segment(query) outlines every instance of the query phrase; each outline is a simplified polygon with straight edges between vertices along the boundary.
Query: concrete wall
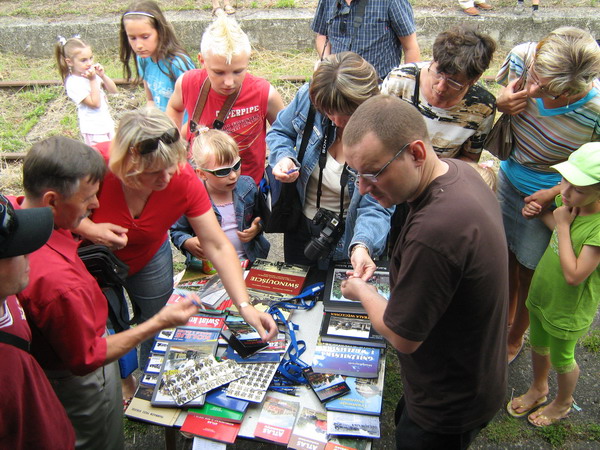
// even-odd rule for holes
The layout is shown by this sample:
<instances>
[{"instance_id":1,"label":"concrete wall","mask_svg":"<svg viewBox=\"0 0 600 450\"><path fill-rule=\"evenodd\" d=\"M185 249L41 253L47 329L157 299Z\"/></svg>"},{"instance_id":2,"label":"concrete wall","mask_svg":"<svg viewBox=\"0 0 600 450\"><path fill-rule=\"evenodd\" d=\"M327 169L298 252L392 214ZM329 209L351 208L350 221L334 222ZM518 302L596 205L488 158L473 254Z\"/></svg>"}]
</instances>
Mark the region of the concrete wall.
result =
<instances>
[{"instance_id":1,"label":"concrete wall","mask_svg":"<svg viewBox=\"0 0 600 450\"><path fill-rule=\"evenodd\" d=\"M570 25L589 30L596 38L600 38L600 8L543 9L543 22L534 24L530 16L516 16L508 9L483 14L477 18L469 17L459 11L440 11L415 9L419 42L423 48L430 48L437 33L457 23L469 23L489 33L504 47L528 40L536 40L559 26ZM36 57L42 57L52 54L52 49L58 35L69 37L74 34L79 34L90 43L95 51L118 51L118 27L120 16L106 17L78 17L70 20L0 18L0 52L26 54ZM313 47L314 33L309 29L314 11L301 9L287 10L276 9L268 10L250 10L239 11L236 16L256 48L274 50L301 50ZM198 51L201 35L211 19L210 13L205 11L168 12L167 14L184 46L193 54Z\"/></svg>"}]
</instances>

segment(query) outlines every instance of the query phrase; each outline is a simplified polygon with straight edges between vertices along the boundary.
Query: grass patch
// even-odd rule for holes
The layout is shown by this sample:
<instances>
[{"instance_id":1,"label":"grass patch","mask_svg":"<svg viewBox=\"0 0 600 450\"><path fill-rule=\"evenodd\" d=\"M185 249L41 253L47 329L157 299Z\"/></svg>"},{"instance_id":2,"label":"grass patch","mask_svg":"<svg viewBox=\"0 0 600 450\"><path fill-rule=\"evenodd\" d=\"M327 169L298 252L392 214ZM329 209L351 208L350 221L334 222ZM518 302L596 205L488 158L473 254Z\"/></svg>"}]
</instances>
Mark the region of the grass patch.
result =
<instances>
[{"instance_id":1,"label":"grass patch","mask_svg":"<svg viewBox=\"0 0 600 450\"><path fill-rule=\"evenodd\" d=\"M46 113L48 108L48 104L57 98L62 93L62 88L54 87L37 88L20 91L16 93L0 97L0 102L2 113L0 117L0 151L7 152L19 152L24 151L27 146L26 138L33 128Z\"/></svg>"},{"instance_id":2,"label":"grass patch","mask_svg":"<svg viewBox=\"0 0 600 450\"><path fill-rule=\"evenodd\" d=\"M295 0L276 0L278 1L274 4L274 8L294 8L295 6Z\"/></svg>"},{"instance_id":3,"label":"grass patch","mask_svg":"<svg viewBox=\"0 0 600 450\"><path fill-rule=\"evenodd\" d=\"M547 427L536 429L536 432L546 441L553 447L560 447L564 446L568 439L571 434L567 426L562 423L558 422L557 424L551 425Z\"/></svg>"},{"instance_id":4,"label":"grass patch","mask_svg":"<svg viewBox=\"0 0 600 450\"><path fill-rule=\"evenodd\" d=\"M594 329L581 339L581 344L588 352L595 353L600 353L600 329Z\"/></svg>"},{"instance_id":5,"label":"grass patch","mask_svg":"<svg viewBox=\"0 0 600 450\"><path fill-rule=\"evenodd\" d=\"M513 418L502 415L499 420L495 420L488 425L481 433L483 437L492 443L499 445L501 444L514 443L526 440L531 436L532 431L526 427L524 427L524 422Z\"/></svg>"}]
</instances>

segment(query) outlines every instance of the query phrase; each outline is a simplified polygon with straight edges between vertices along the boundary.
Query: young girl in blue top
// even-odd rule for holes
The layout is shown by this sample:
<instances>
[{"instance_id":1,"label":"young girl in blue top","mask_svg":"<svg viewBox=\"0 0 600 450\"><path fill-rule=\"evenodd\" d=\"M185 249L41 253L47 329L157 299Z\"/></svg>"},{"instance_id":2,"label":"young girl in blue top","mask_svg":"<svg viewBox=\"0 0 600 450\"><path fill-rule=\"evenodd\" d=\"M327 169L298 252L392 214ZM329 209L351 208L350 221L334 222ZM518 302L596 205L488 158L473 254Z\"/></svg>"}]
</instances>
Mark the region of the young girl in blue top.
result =
<instances>
[{"instance_id":1,"label":"young girl in blue top","mask_svg":"<svg viewBox=\"0 0 600 450\"><path fill-rule=\"evenodd\" d=\"M562 174L561 194L556 197L557 209L552 213L543 213L542 220L553 229L551 240L534 273L526 304L530 317L530 336L533 376L532 384L525 394L511 400L507 406L508 413L515 417L521 417L547 401L549 368L553 367L558 375L558 389L556 397L551 403L528 415L528 421L536 427L546 427L567 416L574 404L573 396L580 370L574 358L574 350L578 339L587 332L596 314L600 299L600 142L592 142L584 145L570 155L567 161L551 166ZM541 213L542 207L532 201L523 208L523 216L531 218Z\"/></svg>"},{"instance_id":2,"label":"young girl in blue top","mask_svg":"<svg viewBox=\"0 0 600 450\"><path fill-rule=\"evenodd\" d=\"M122 17L120 27L120 59L124 67L124 72L127 79L131 78L130 60L135 54L136 81L143 80L148 106L155 106L164 111L173 92L174 85L178 77L186 71L194 68L192 61L177 39L173 29L156 3L150 0L142 0L132 3Z\"/></svg>"},{"instance_id":3,"label":"young girl in blue top","mask_svg":"<svg viewBox=\"0 0 600 450\"><path fill-rule=\"evenodd\" d=\"M267 258L270 245L264 236L261 218L257 216L257 202L259 193L253 179L248 176L240 176L241 160L235 140L225 132L212 129L200 132L194 142L192 150L198 176L203 180L214 210L221 227L236 250L240 260L252 262L257 258ZM204 259L202 244L195 235L185 216L182 216L171 229L171 237L173 244L183 252L186 257L186 265L195 264Z\"/></svg>"}]
</instances>

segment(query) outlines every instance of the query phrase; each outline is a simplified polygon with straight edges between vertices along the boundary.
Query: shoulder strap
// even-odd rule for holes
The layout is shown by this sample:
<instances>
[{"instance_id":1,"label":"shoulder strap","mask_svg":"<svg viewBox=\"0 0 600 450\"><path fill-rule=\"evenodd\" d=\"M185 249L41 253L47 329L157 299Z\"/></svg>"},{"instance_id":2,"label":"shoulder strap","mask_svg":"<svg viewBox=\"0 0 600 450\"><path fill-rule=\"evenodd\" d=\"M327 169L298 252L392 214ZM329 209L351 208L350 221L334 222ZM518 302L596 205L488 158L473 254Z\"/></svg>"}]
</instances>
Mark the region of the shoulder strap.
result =
<instances>
[{"instance_id":1,"label":"shoulder strap","mask_svg":"<svg viewBox=\"0 0 600 450\"><path fill-rule=\"evenodd\" d=\"M303 135L300 148L298 152L298 161L301 165L305 153L308 142L312 134L313 130L315 114L315 109L311 102L307 118L307 120L304 128Z\"/></svg>"},{"instance_id":2,"label":"shoulder strap","mask_svg":"<svg viewBox=\"0 0 600 450\"><path fill-rule=\"evenodd\" d=\"M197 127L198 122L204 108L210 89L211 85L210 81L207 77L204 81L201 88L191 119L196 126Z\"/></svg>"},{"instance_id":3,"label":"shoulder strap","mask_svg":"<svg viewBox=\"0 0 600 450\"><path fill-rule=\"evenodd\" d=\"M3 343L11 345L29 353L30 351L30 342L22 338L7 332L0 330L0 343Z\"/></svg>"},{"instance_id":4,"label":"shoulder strap","mask_svg":"<svg viewBox=\"0 0 600 450\"><path fill-rule=\"evenodd\" d=\"M363 24L365 12L368 0L359 0L353 22L353 30L350 42L349 49L347 50L353 51L352 47L353 47L354 40L358 32L358 30L361 26Z\"/></svg>"},{"instance_id":5,"label":"shoulder strap","mask_svg":"<svg viewBox=\"0 0 600 450\"><path fill-rule=\"evenodd\" d=\"M419 103L420 85L420 74L421 70L416 63L412 63L415 67L416 71L415 76L415 85L412 102L414 106L418 108Z\"/></svg>"},{"instance_id":6,"label":"shoulder strap","mask_svg":"<svg viewBox=\"0 0 600 450\"><path fill-rule=\"evenodd\" d=\"M190 126L192 133L198 129L198 124L208 97L210 91L211 85L210 81L207 76L203 83L192 115ZM228 96L221 109L218 116L212 124L212 128L218 129L222 129L224 125L225 119L239 95L241 88Z\"/></svg>"}]
</instances>

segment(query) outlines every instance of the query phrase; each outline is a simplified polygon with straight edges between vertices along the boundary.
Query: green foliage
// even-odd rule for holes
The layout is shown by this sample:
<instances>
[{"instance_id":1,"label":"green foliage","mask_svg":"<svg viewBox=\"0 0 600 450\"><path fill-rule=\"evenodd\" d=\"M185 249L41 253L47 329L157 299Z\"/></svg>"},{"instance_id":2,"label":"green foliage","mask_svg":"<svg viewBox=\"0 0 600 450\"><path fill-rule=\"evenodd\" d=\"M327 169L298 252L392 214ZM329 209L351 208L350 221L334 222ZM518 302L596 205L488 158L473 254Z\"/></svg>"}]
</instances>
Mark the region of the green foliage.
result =
<instances>
[{"instance_id":1,"label":"green foliage","mask_svg":"<svg viewBox=\"0 0 600 450\"><path fill-rule=\"evenodd\" d=\"M255 9L259 8L258 2L254 0L254 1L251 2L249 6L250 8Z\"/></svg>"},{"instance_id":2,"label":"green foliage","mask_svg":"<svg viewBox=\"0 0 600 450\"><path fill-rule=\"evenodd\" d=\"M294 8L295 6L295 0L277 0L277 1L273 7L276 8Z\"/></svg>"},{"instance_id":3,"label":"green foliage","mask_svg":"<svg viewBox=\"0 0 600 450\"><path fill-rule=\"evenodd\" d=\"M600 329L594 329L589 333L581 339L581 344L588 352L595 353L600 353Z\"/></svg>"},{"instance_id":4,"label":"green foliage","mask_svg":"<svg viewBox=\"0 0 600 450\"><path fill-rule=\"evenodd\" d=\"M558 422L554 424L546 427L536 429L537 431L543 438L545 440L554 447L560 447L564 445L569 437L570 433L569 430L565 424L561 422Z\"/></svg>"},{"instance_id":5,"label":"green foliage","mask_svg":"<svg viewBox=\"0 0 600 450\"><path fill-rule=\"evenodd\" d=\"M491 422L480 434L494 444L504 444L508 443L519 442L531 435L531 430L527 428L524 428L524 422L513 418L503 414L499 419Z\"/></svg>"}]
</instances>

